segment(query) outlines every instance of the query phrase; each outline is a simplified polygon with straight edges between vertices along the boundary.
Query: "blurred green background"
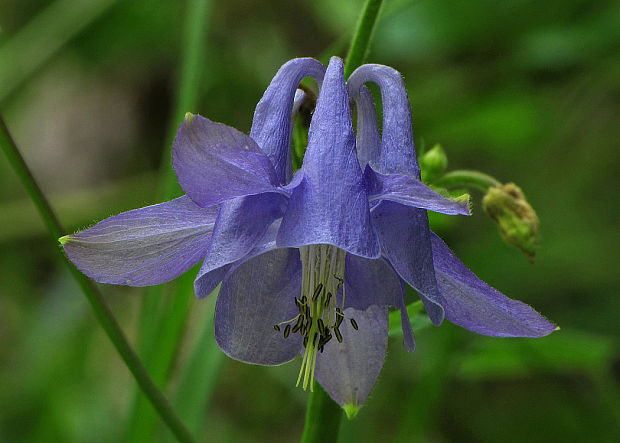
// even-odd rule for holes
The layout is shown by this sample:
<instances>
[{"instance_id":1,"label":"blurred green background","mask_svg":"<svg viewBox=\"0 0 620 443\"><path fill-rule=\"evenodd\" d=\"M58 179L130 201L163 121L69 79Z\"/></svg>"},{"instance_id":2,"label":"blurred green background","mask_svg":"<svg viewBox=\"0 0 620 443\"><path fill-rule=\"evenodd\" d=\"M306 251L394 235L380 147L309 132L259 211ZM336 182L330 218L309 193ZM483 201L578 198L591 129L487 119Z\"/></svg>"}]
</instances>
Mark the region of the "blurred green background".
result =
<instances>
[{"instance_id":1,"label":"blurred green background","mask_svg":"<svg viewBox=\"0 0 620 443\"><path fill-rule=\"evenodd\" d=\"M447 324L417 332L418 351L408 355L398 338L391 339L385 367L369 400L355 420L342 423L340 441L616 441L620 432L620 275L619 268L620 212L617 208L620 124L620 2L601 0L422 1L388 0L384 6L367 61L390 65L403 73L412 104L417 145L441 142L449 157L449 169L478 169L521 186L540 218L541 243L534 266L516 249L503 243L475 193L474 216L433 219L439 232L457 254L480 277L509 296L525 301L563 328L544 339L490 339ZM161 160L169 146L187 25L188 2L96 0L0 0L0 109L26 159L68 230L76 231L110 215L158 201L158 176L170 166ZM61 262L34 209L5 159L0 161L0 441L147 441L171 439L147 406L137 407L135 382L94 319L89 306ZM179 285L174 298L164 287L151 322L142 289L102 286L107 301L148 364L148 352L138 345L144 326L166 318L180 298L188 303L185 323L171 334L172 363L164 363L162 385L175 404L192 410L195 431L207 441L298 441L303 426L306 394L294 386L299 363L273 368L247 366L222 356L212 343L211 301L194 301L190 285ZM195 109L186 109L248 132L255 104L280 65L292 57L343 55L362 6L362 0L300 2L233 0L204 2L202 63ZM156 339L150 355L158 356L166 336Z\"/></svg>"}]
</instances>

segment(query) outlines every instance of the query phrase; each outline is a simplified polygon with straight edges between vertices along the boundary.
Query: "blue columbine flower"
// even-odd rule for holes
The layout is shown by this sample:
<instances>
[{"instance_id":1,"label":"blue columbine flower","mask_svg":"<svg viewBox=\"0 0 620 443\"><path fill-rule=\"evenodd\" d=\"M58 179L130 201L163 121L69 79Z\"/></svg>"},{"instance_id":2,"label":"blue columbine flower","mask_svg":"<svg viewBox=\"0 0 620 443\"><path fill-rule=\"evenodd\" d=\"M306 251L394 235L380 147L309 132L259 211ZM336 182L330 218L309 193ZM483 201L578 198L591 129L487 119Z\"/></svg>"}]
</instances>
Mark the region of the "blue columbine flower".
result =
<instances>
[{"instance_id":1,"label":"blue columbine flower","mask_svg":"<svg viewBox=\"0 0 620 443\"><path fill-rule=\"evenodd\" d=\"M451 214L469 214L467 202L447 200L421 184L413 147L409 109L404 109L402 91L367 74L375 68L360 69L348 86L358 105L358 147L352 125L349 97L341 60L333 57L327 69L314 59L295 59L283 64L258 104L249 137L233 128L189 113L177 133L173 149L173 168L186 195L178 199L111 217L84 231L60 239L70 260L83 272L99 282L137 286L154 285L169 281L204 259L194 285L197 297L204 298L221 283L215 314L215 338L221 349L232 358L254 364L277 365L303 355L297 384L312 389L314 377L338 403L353 410L365 401L381 370L387 346L388 305L401 309L406 348L414 350L413 335L404 304L404 281L417 288L434 323L440 323L443 316L470 329L493 335L543 335L555 328L527 306L504 297L475 278L428 229L425 209ZM301 168L293 177L290 156L292 120L305 94L296 88L303 77L313 77L321 88L309 131L308 148ZM362 84L369 80L380 82L384 96L384 128L382 140L377 133L372 100Z\"/></svg>"}]
</instances>

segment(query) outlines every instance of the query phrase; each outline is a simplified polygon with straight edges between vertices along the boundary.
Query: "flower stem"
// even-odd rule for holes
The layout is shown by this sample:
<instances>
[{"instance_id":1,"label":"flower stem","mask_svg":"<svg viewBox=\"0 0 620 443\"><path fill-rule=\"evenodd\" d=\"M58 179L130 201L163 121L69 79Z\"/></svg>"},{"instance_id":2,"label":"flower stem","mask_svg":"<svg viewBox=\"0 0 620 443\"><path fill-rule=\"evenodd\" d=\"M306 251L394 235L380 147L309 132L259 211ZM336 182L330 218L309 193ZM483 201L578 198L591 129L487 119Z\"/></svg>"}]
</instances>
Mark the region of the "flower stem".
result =
<instances>
[{"instance_id":1,"label":"flower stem","mask_svg":"<svg viewBox=\"0 0 620 443\"><path fill-rule=\"evenodd\" d=\"M97 319L121 356L143 391L153 406L180 442L192 442L194 439L178 417L173 411L169 403L153 382L146 370L132 348L102 296L92 281L85 276L74 267L64 254L61 254L65 263L68 267L91 305ZM47 200L32 175L0 114L0 144L12 168L16 173L36 207L54 241L63 235L64 231Z\"/></svg>"},{"instance_id":2,"label":"flower stem","mask_svg":"<svg viewBox=\"0 0 620 443\"><path fill-rule=\"evenodd\" d=\"M305 424L301 441L304 443L323 443L336 442L338 438L339 427L343 412L339 405L333 401L318 383L314 386L314 391L309 394L308 404L306 414Z\"/></svg>"},{"instance_id":3,"label":"flower stem","mask_svg":"<svg viewBox=\"0 0 620 443\"><path fill-rule=\"evenodd\" d=\"M353 71L363 64L367 55L369 49L370 43L375 26L383 1L384 0L367 0L358 22L349 50L344 69L344 74L345 78L349 77Z\"/></svg>"},{"instance_id":4,"label":"flower stem","mask_svg":"<svg viewBox=\"0 0 620 443\"><path fill-rule=\"evenodd\" d=\"M489 187L497 186L500 182L490 175L478 171L468 170L456 170L445 174L434 183L433 184L440 187L449 188L474 188L486 192Z\"/></svg>"}]
</instances>

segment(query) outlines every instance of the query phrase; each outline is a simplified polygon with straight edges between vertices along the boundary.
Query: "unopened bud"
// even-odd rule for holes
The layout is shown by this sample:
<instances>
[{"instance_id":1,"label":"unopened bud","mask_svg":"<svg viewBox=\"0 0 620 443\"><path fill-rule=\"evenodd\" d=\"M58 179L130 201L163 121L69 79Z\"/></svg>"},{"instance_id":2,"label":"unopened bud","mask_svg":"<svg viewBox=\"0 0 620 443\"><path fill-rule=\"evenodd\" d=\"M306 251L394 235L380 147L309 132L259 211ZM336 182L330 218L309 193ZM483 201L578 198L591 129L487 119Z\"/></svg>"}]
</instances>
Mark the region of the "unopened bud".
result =
<instances>
[{"instance_id":1,"label":"unopened bud","mask_svg":"<svg viewBox=\"0 0 620 443\"><path fill-rule=\"evenodd\" d=\"M513 183L509 183L505 185L499 184L489 189L482 202L484 210L498 225L501 235L506 242L514 245L521 249L529 261L533 263L538 243L538 232L539 220L534 210L525 198L520 188Z\"/></svg>"},{"instance_id":2,"label":"unopened bud","mask_svg":"<svg viewBox=\"0 0 620 443\"><path fill-rule=\"evenodd\" d=\"M446 170L448 163L447 157L443 149L440 144L435 144L435 146L424 154L420 159L420 164L422 181L426 183L432 183L437 179L443 175Z\"/></svg>"}]
</instances>

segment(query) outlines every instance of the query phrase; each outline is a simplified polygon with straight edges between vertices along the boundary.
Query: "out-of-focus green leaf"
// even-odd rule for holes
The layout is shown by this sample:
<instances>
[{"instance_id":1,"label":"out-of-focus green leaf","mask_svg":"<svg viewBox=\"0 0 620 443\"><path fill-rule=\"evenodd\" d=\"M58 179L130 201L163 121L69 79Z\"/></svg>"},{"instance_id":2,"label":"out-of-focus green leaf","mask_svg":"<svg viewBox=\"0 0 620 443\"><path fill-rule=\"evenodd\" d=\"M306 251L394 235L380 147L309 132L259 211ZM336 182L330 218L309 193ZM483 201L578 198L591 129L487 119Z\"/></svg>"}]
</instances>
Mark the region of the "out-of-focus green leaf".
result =
<instances>
[{"instance_id":1,"label":"out-of-focus green leaf","mask_svg":"<svg viewBox=\"0 0 620 443\"><path fill-rule=\"evenodd\" d=\"M522 376L538 372L579 372L584 373L605 370L610 366L615 356L618 343L610 338L574 330L560 330L547 337L537 339L521 338L479 338L466 348L456 366L456 371L458 376L470 379L483 379Z\"/></svg>"},{"instance_id":2,"label":"out-of-focus green leaf","mask_svg":"<svg viewBox=\"0 0 620 443\"><path fill-rule=\"evenodd\" d=\"M0 102L12 92L16 86L27 78L52 56L73 37L114 4L118 0L56 0L36 17L14 37L0 46Z\"/></svg>"}]
</instances>

